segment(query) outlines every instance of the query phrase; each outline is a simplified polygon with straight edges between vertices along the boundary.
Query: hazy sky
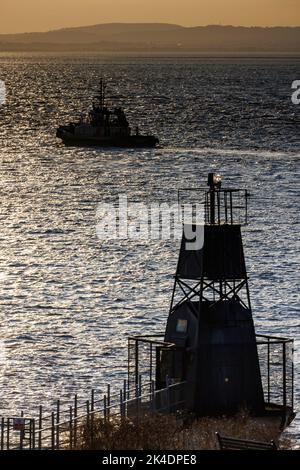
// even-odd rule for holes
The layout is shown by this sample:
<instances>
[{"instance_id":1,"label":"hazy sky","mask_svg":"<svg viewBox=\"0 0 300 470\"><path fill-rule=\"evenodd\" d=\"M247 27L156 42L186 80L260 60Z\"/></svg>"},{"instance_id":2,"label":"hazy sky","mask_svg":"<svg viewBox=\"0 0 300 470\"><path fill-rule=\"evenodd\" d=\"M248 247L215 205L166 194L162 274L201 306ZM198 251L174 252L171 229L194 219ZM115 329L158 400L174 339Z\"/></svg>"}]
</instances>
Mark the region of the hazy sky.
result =
<instances>
[{"instance_id":1,"label":"hazy sky","mask_svg":"<svg viewBox=\"0 0 300 470\"><path fill-rule=\"evenodd\" d=\"M215 24L254 25L268 26L277 25L300 25L300 0L0 0L0 33L35 31L42 31L64 27L77 26L111 22L164 22L180 24L188 26Z\"/></svg>"}]
</instances>

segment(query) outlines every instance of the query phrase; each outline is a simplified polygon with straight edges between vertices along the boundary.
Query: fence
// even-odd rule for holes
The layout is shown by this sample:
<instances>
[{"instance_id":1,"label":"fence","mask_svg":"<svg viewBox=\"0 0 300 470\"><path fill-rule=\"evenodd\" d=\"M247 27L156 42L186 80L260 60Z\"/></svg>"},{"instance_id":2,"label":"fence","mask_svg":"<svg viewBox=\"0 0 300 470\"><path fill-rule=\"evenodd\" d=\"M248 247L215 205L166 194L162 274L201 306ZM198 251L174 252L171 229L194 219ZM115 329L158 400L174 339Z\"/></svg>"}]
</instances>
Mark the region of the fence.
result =
<instances>
[{"instance_id":1,"label":"fence","mask_svg":"<svg viewBox=\"0 0 300 470\"><path fill-rule=\"evenodd\" d=\"M265 335L256 335L259 361L265 401L266 405L277 405L285 408L289 408L293 410L294 403L293 384L294 377L293 360L294 345L292 339L281 338Z\"/></svg>"},{"instance_id":2,"label":"fence","mask_svg":"<svg viewBox=\"0 0 300 470\"><path fill-rule=\"evenodd\" d=\"M160 368L160 351L169 349L173 351L178 349L173 343L165 342L162 334L152 335L145 335L133 336L128 338L128 382L131 386L138 382L138 378L141 374L148 382L156 381L157 388L162 388L158 382L160 382L159 374Z\"/></svg>"},{"instance_id":3,"label":"fence","mask_svg":"<svg viewBox=\"0 0 300 470\"><path fill-rule=\"evenodd\" d=\"M0 417L0 450L19 449L74 449L79 447L84 427L89 430L89 438L92 446L94 437L93 433L95 420L101 420L108 422L115 417L121 419L125 417L140 416L146 413L167 412L174 412L185 407L185 394L186 382L168 383L168 376L164 382L164 387L156 381L161 351L177 351L173 344L164 342L160 335L154 336L129 337L128 348L128 380L124 381L123 388L116 393L111 393L111 387L107 386L107 392L102 396L98 398L98 391L92 390L90 399L80 403L76 394L70 407L64 408L58 400L54 411L45 413L43 406L39 407L38 417ZM258 352L266 409L275 404L283 410L293 410L293 340L263 335L256 335ZM142 384L142 372L145 380Z\"/></svg>"},{"instance_id":4,"label":"fence","mask_svg":"<svg viewBox=\"0 0 300 470\"><path fill-rule=\"evenodd\" d=\"M293 388L294 375L293 364L293 340L289 339L266 335L256 334L256 342L265 403L267 409L273 405L286 409L293 410L294 403ZM162 335L147 335L141 336L128 337L128 381L134 382L137 376L142 373L144 377L150 378L155 377L157 384L165 386L165 382L160 382L160 376L166 377L166 371L161 371L161 366L160 353L163 352L176 355L177 363L179 359L180 348L177 348L174 344L165 342ZM181 377L185 378L185 372L183 368Z\"/></svg>"},{"instance_id":5,"label":"fence","mask_svg":"<svg viewBox=\"0 0 300 470\"><path fill-rule=\"evenodd\" d=\"M96 391L92 390L90 399L82 403L77 402L79 396L75 395L73 403L66 409L62 409L58 399L55 411L44 414L42 405L39 409L39 416L35 418L18 417L14 418L1 418L0 441L0 450L44 449L54 450L65 449L75 449L80 447L83 428L89 430L90 445L92 446L94 438L93 432L96 421L101 420L108 422L115 417L122 419L126 417L140 416L150 413L167 413L174 412L184 407L185 382L170 384L163 390L155 390L155 381L143 383L140 375L138 382L134 387L130 387L128 381L124 381L123 388L112 395L110 386L108 386L106 395L97 400L95 395Z\"/></svg>"}]
</instances>

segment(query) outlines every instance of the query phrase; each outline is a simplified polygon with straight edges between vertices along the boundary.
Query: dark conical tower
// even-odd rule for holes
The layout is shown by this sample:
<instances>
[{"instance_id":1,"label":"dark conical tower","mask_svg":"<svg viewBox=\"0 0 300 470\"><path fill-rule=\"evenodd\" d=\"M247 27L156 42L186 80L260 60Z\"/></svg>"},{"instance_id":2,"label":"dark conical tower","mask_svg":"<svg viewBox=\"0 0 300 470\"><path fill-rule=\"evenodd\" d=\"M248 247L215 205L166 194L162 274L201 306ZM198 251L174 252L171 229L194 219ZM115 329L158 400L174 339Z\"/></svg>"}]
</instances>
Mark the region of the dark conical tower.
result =
<instances>
[{"instance_id":1,"label":"dark conical tower","mask_svg":"<svg viewBox=\"0 0 300 470\"><path fill-rule=\"evenodd\" d=\"M178 350L171 358L162 354L161 367L162 373L175 380L186 380L188 393L187 402L190 408L199 415L210 414L231 413L244 406L258 415L264 411L264 399L249 292L241 232L241 221L236 218L242 208L247 216L247 192L236 189L222 189L220 176L210 172L208 179L208 190L203 190L205 213L205 222L202 226L184 225L184 228L169 315L165 335L165 341L175 344ZM195 239L189 238L192 232ZM181 354L181 348L185 353Z\"/></svg>"}]
</instances>

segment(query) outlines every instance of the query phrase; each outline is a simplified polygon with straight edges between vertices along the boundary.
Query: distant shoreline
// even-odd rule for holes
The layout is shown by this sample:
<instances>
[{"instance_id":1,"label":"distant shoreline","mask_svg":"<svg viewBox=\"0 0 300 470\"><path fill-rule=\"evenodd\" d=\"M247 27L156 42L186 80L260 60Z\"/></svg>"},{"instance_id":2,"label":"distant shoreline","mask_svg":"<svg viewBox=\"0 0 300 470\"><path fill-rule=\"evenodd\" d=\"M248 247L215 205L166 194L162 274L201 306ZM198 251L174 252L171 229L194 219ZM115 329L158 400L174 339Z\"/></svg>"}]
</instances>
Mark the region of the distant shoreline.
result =
<instances>
[{"instance_id":1,"label":"distant shoreline","mask_svg":"<svg viewBox=\"0 0 300 470\"><path fill-rule=\"evenodd\" d=\"M38 32L15 34L0 34L0 52L71 52L125 55L131 54L156 55L195 55L199 56L216 55L252 56L271 55L300 55L300 27L244 27L213 25L193 27L186 27L170 24L112 23L42 32Z\"/></svg>"},{"instance_id":2,"label":"distant shoreline","mask_svg":"<svg viewBox=\"0 0 300 470\"><path fill-rule=\"evenodd\" d=\"M1 49L0 45L0 57L9 54L32 54L37 55L60 56L70 55L95 56L129 58L171 58L210 59L300 59L300 52L263 52L259 53L255 52L214 52L180 51L134 51L115 51L105 50L101 51L97 50L62 50L24 49Z\"/></svg>"}]
</instances>

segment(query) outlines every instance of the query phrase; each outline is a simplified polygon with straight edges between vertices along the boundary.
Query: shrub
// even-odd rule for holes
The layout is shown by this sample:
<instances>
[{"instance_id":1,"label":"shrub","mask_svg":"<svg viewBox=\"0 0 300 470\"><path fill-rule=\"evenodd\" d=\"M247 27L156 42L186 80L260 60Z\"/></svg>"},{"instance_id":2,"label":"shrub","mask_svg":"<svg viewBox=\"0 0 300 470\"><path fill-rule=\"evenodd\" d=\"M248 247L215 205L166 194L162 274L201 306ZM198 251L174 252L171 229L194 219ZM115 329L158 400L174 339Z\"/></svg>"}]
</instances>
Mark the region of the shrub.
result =
<instances>
[{"instance_id":1,"label":"shrub","mask_svg":"<svg viewBox=\"0 0 300 470\"><path fill-rule=\"evenodd\" d=\"M195 418L191 415L145 415L140 417L112 418L109 422L102 419L95 419L92 425L81 427L78 449L113 450L193 450L218 449L215 434L216 430L221 434L238 438L262 441L278 440L280 435L278 423L264 418L251 417L247 412L241 412L233 417L221 417L215 418L209 417ZM290 443L286 442L284 446L288 447Z\"/></svg>"}]
</instances>

